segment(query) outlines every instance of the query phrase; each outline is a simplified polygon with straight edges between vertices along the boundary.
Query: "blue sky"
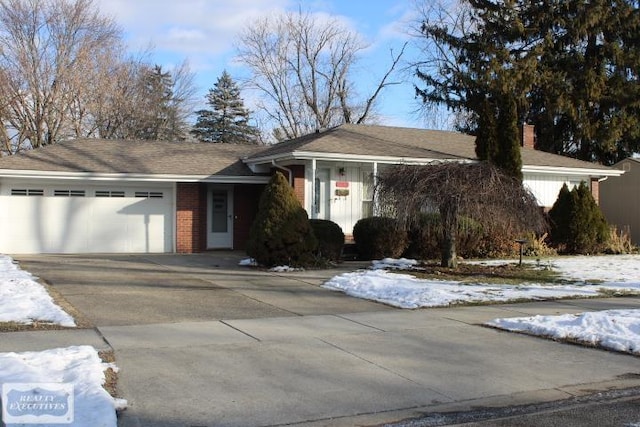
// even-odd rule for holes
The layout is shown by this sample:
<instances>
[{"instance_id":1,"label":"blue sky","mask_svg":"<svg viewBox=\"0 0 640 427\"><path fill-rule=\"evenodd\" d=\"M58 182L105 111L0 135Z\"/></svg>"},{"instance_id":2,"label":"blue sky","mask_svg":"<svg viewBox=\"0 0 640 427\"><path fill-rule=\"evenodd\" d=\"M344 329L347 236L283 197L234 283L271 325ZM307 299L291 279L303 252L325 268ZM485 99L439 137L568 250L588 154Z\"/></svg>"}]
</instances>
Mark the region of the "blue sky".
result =
<instances>
[{"instance_id":1,"label":"blue sky","mask_svg":"<svg viewBox=\"0 0 640 427\"><path fill-rule=\"evenodd\" d=\"M313 13L334 15L362 35L368 46L361 54L356 77L361 94L365 94L374 87L374 82L382 76L390 62L390 50L398 52L405 41L413 39L409 33L416 20L414 0L243 0L94 0L101 12L114 17L123 30L129 47L135 52L151 48L154 53L150 60L168 69L187 60L195 77L198 95L203 103L205 95L225 69L237 80L242 80L248 73L234 58L236 34L253 19L277 11L302 9ZM419 105L414 97L413 82L409 73L396 74L394 81L404 80L402 84L392 86L380 95L378 107L379 116L377 120L380 124L416 127L435 127L416 111ZM247 105L251 108L251 94L243 91L242 95ZM415 48L405 55L408 62L415 58Z\"/></svg>"}]
</instances>

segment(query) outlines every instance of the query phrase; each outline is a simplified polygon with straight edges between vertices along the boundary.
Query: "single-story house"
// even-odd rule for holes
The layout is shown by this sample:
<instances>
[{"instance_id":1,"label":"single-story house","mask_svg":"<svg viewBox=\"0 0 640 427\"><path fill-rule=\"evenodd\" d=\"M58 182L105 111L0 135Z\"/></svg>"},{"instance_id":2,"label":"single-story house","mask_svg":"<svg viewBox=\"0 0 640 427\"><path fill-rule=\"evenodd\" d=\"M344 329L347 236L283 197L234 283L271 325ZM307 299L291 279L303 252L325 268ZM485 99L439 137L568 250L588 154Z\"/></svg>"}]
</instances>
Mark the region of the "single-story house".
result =
<instances>
[{"instance_id":1,"label":"single-story house","mask_svg":"<svg viewBox=\"0 0 640 427\"><path fill-rule=\"evenodd\" d=\"M625 172L620 178L602 183L601 208L608 222L617 226L619 231L629 232L633 244L640 245L640 158L626 158L613 166Z\"/></svg>"},{"instance_id":2,"label":"single-story house","mask_svg":"<svg viewBox=\"0 0 640 427\"><path fill-rule=\"evenodd\" d=\"M375 176L382 168L399 163L425 164L437 161L475 161L474 137L454 132L379 126L347 124L270 146L261 146L84 139L64 142L0 159L0 253L127 253L166 252L191 253L220 248L243 249L256 211L261 191L273 172L280 169L288 178L296 195L311 218L329 219L340 225L347 236L359 219L374 214L373 192ZM551 207L563 183L575 185L582 181L590 183L594 196L598 198L599 182L612 176L619 176L624 171L534 150L532 128L524 127L522 153L524 181L536 195L541 206Z\"/></svg>"}]
</instances>

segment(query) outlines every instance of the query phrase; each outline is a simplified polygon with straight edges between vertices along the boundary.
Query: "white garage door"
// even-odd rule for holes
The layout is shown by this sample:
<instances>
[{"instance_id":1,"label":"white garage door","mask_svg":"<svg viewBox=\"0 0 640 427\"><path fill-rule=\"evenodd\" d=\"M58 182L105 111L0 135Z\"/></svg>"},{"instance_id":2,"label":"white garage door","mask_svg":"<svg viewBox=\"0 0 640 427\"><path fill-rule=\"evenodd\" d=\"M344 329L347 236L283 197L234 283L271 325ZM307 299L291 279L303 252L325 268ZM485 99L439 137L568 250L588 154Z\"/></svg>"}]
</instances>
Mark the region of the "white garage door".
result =
<instances>
[{"instance_id":1,"label":"white garage door","mask_svg":"<svg viewBox=\"0 0 640 427\"><path fill-rule=\"evenodd\" d=\"M69 183L45 186L27 182L3 182L0 194L0 253L18 254L25 253L138 253L169 252L173 251L173 193L171 187L139 185L141 186L76 185Z\"/></svg>"}]
</instances>

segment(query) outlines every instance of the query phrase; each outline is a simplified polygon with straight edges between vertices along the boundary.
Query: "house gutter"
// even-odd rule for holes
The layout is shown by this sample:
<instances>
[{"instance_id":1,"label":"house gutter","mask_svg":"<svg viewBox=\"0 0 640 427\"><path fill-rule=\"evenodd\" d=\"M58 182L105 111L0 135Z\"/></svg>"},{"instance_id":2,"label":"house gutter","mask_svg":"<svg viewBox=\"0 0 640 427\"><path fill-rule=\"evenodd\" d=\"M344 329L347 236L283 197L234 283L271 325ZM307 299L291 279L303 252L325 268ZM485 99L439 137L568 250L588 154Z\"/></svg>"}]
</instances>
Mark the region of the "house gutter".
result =
<instances>
[{"instance_id":1,"label":"house gutter","mask_svg":"<svg viewBox=\"0 0 640 427\"><path fill-rule=\"evenodd\" d=\"M283 166L277 164L275 160L276 159L272 159L272 164L275 168L286 171L288 174L288 179L290 187L293 187L293 171L290 169Z\"/></svg>"}]
</instances>

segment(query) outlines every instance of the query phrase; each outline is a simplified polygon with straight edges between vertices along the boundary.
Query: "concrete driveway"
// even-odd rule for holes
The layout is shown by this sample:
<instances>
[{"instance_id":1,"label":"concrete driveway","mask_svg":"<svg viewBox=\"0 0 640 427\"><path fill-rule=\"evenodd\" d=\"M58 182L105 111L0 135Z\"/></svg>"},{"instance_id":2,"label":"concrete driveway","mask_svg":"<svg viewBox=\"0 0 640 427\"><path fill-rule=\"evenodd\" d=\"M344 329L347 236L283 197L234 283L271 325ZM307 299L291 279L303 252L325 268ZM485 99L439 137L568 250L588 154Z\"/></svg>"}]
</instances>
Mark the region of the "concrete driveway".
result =
<instances>
[{"instance_id":1,"label":"concrete driveway","mask_svg":"<svg viewBox=\"0 0 640 427\"><path fill-rule=\"evenodd\" d=\"M285 425L325 426L372 425L435 412L561 400L605 390L640 387L640 358L484 328L478 324L497 317L576 312L609 308L640 308L640 298L583 300L417 310L398 310L324 289L318 285L333 275L358 267L353 263L337 269L287 273L271 273L237 266L242 254L227 252L194 255L72 256L17 256L23 268L45 279L96 326L94 330L1 334L0 351L20 351L24 347L83 344L114 348L120 372L119 389L131 406L121 416L119 426L262 426Z\"/></svg>"}]
</instances>

